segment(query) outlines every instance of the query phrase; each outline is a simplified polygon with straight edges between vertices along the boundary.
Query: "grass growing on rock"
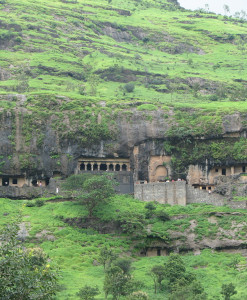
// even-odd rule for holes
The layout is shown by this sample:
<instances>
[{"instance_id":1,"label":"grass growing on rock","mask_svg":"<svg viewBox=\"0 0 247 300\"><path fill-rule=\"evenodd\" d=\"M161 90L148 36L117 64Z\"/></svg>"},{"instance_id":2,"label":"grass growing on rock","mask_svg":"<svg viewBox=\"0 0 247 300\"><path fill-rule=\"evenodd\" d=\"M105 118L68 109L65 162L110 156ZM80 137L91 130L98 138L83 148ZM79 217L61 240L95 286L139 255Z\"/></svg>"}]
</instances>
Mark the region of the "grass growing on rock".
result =
<instances>
[{"instance_id":1,"label":"grass growing on rock","mask_svg":"<svg viewBox=\"0 0 247 300\"><path fill-rule=\"evenodd\" d=\"M29 247L41 247L48 254L52 261L60 267L62 277L60 281L63 287L56 299L77 299L75 295L83 284L93 285L97 284L102 292L104 276L103 266L97 264L100 247L107 246L115 250L122 256L132 256L134 267L134 277L144 283L142 290L148 293L151 299L162 299L168 295L168 290L165 286L163 291L155 296L151 278L148 274L153 265L166 263L167 257L138 257L140 249L131 235L127 233L115 232L101 234L91 228L80 228L68 224L65 220L69 218L83 218L88 214L84 207L76 202L59 202L54 199L45 201L45 205L38 207L28 207L24 205L31 201L23 201L0 199L0 227L9 222L22 210L23 220L29 233L25 245ZM182 236L189 228L191 220L196 220L197 224L194 231L201 238L212 238L212 231L217 232L215 224L208 223L208 218L217 213L226 213L218 219L218 228L228 229L245 222L246 214L245 210L239 210L239 215L229 215L234 211L226 207L216 207L208 205L189 205L185 207L154 204L156 208L155 212L165 212L171 219L164 222L159 220L155 215L145 221L144 227L149 224L152 235L161 238L169 242L171 238L171 231L180 232ZM209 295L209 299L214 299L220 292L221 284L232 282L237 286L238 294L232 299L243 299L247 296L246 291L242 284L247 277L245 259L241 254L219 253L204 249L198 257L191 254L182 255L188 269L196 273ZM118 221L121 215L144 216L146 212L145 203L123 195L114 197L109 204L99 208L95 215L99 222L109 222ZM139 243L141 239L144 246L146 237L138 237ZM232 263L235 258L238 262L237 267ZM97 299L104 299L103 292ZM247 235L240 235L244 241Z\"/></svg>"}]
</instances>

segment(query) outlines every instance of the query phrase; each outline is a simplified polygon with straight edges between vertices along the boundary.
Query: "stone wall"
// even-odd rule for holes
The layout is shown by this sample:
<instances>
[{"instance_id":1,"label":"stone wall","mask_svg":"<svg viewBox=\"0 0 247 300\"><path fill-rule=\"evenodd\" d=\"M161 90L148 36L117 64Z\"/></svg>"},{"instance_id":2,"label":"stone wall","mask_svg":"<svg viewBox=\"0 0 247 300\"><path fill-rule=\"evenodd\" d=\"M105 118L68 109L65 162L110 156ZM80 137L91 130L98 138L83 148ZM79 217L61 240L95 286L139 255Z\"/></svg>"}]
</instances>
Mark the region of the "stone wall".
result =
<instances>
[{"instance_id":1,"label":"stone wall","mask_svg":"<svg viewBox=\"0 0 247 300\"><path fill-rule=\"evenodd\" d=\"M227 204L230 208L235 209L247 209L247 201L228 201Z\"/></svg>"},{"instance_id":2,"label":"stone wall","mask_svg":"<svg viewBox=\"0 0 247 300\"><path fill-rule=\"evenodd\" d=\"M53 196L58 194L60 195L64 195L61 191L60 184L61 184L60 180L51 179L49 185L47 186L39 187L29 186L25 185L21 187L11 186L0 186L0 196L1 198L20 199L30 199L40 197L48 197Z\"/></svg>"},{"instance_id":3,"label":"stone wall","mask_svg":"<svg viewBox=\"0 0 247 300\"><path fill-rule=\"evenodd\" d=\"M157 201L160 203L166 204L177 205L176 204L185 206L186 204L186 182L182 181L178 181L176 182L155 183L139 184L135 184L134 188L134 192L135 198L144 201Z\"/></svg>"},{"instance_id":4,"label":"stone wall","mask_svg":"<svg viewBox=\"0 0 247 300\"><path fill-rule=\"evenodd\" d=\"M207 191L198 189L193 187L194 186L186 185L186 202L187 204L194 203L198 203L211 204L217 206L222 206L226 204L226 201L224 197L215 193L213 193L209 194Z\"/></svg>"},{"instance_id":5,"label":"stone wall","mask_svg":"<svg viewBox=\"0 0 247 300\"><path fill-rule=\"evenodd\" d=\"M196 189L192 186L188 185L185 181L177 181L175 182L155 183L139 184L135 184L134 191L135 198L144 201L156 201L163 204L180 205L184 205L192 203L198 203L211 204L217 206L222 206L228 203L226 199L222 196L215 193L210 194L206 191L198 189ZM241 208L245 205L238 202L239 208ZM236 206L236 202L234 202L232 206ZM229 203L230 207L231 205L230 201Z\"/></svg>"}]
</instances>

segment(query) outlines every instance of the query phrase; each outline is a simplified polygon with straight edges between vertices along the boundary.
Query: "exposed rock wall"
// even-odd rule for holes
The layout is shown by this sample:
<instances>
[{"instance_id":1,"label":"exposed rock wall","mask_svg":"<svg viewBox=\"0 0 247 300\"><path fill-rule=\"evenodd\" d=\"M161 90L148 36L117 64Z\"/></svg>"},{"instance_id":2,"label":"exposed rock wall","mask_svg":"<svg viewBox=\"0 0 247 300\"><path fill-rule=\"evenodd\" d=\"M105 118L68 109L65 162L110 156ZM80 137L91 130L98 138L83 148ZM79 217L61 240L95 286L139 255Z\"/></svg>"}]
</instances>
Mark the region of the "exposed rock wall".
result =
<instances>
[{"instance_id":1,"label":"exposed rock wall","mask_svg":"<svg viewBox=\"0 0 247 300\"><path fill-rule=\"evenodd\" d=\"M80 157L121 157L130 159L131 169L134 173L134 180L148 180L149 176L149 162L151 156L159 156L166 155L164 148L164 142L171 127L174 122L174 111L171 109L165 112L163 110L149 111L140 111L136 108L132 109L130 114L126 118L122 112L114 119L115 125L115 135L106 139L102 137L89 145L88 143L82 143L78 137L83 138L81 131L81 127L74 129L73 134L64 136L63 131L70 132L70 118L64 112L62 121L60 120L59 126L64 125L63 129L59 128L57 124L59 117L56 116L56 111L59 110L59 106L70 101L69 99L58 98L49 104L51 113L47 117L38 119L34 116L35 124L28 123L29 119L34 113L27 104L28 100L24 95L11 95L5 96L1 95L0 100L16 103L16 107L0 110L0 120L1 124L0 131L0 170L3 175L24 175L30 178L42 178L51 177L56 173L67 176L73 173L77 165L77 162ZM230 135L246 137L245 125L247 120L247 115L239 113L235 113L232 115L223 116L222 123L222 140L225 136L232 137ZM42 111L42 107L34 108Z\"/></svg>"}]
</instances>

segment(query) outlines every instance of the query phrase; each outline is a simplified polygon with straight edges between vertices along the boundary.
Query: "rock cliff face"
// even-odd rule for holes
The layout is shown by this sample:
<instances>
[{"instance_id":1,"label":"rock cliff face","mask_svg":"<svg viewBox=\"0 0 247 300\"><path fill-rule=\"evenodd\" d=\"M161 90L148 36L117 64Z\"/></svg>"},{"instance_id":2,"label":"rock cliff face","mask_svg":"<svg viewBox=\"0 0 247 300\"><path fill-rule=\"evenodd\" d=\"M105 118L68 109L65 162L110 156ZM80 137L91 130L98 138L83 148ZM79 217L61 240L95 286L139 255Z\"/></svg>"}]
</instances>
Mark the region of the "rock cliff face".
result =
<instances>
[{"instance_id":1,"label":"rock cliff face","mask_svg":"<svg viewBox=\"0 0 247 300\"><path fill-rule=\"evenodd\" d=\"M174 112L171 108L168 112L161 109L153 111L141 111L134 109L126 115L124 110L116 115L113 122L109 117L102 123L102 115L104 118L104 106L96 119L96 125L92 121L87 124L78 125L79 121L72 121L73 111L59 111L59 107L64 103L54 102L54 106L45 107L42 115L43 107L38 107L40 115L36 115L37 107L27 105L28 101L24 95L14 95L0 98L8 105L0 112L1 121L0 140L1 174L6 175L46 178L50 178L55 174L66 176L70 175L76 169L78 158L85 157L105 158L110 157L121 157L130 159L131 169L134 173L135 179L148 180L148 167L151 156L166 155L163 142L168 138L173 139L171 128L180 126L174 116ZM209 136L196 136L196 140L233 139L246 138L247 114L236 113L223 116L221 122L221 133L213 133ZM105 126L109 129L107 134L100 130ZM99 130L90 132L91 125L98 126L95 130ZM243 160L247 161L247 154Z\"/></svg>"}]
</instances>

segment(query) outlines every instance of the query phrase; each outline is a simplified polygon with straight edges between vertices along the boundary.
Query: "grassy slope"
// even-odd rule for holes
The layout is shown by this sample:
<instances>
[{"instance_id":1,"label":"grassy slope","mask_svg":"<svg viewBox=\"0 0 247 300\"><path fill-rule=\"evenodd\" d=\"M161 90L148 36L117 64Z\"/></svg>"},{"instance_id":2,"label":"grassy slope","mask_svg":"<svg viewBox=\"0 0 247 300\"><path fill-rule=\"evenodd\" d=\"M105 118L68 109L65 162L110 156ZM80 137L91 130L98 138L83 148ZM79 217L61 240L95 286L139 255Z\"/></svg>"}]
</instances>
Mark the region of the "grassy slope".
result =
<instances>
[{"instance_id":1,"label":"grassy slope","mask_svg":"<svg viewBox=\"0 0 247 300\"><path fill-rule=\"evenodd\" d=\"M132 248L129 237L125 235L101 234L89 229L77 229L66 224L62 221L62 217L80 217L86 214L83 206L68 202L48 203L41 207L23 207L24 201L12 201L5 199L0 199L0 212L1 216L0 227L9 222L17 213L19 209L23 209L23 220L29 230L29 235L26 245L30 247L41 247L61 269L61 283L64 289L57 295L57 299L76 299L75 293L85 284L97 284L102 291L104 275L102 266L93 266L93 262L97 259L100 247L107 245L119 251L121 255L127 255ZM245 285L247 274L246 269L236 270L229 266L234 258L240 258L240 265L245 266L246 260L240 254L214 253L209 250L204 250L200 256L194 256L190 254L182 256L188 268L197 274L211 299L218 299L221 284L232 282L237 286L238 294L231 299L245 299L247 295ZM198 205L191 205L184 207L174 206L174 207L158 205L156 209L168 212L170 216L181 214L188 214L187 218L180 220L175 220L162 223L156 220L152 221L155 232L163 233L168 229L184 231L190 219L196 219L198 223L198 236L212 236L213 230L207 220L208 214L213 211L220 211L231 212L232 210L228 208ZM133 255L136 279L143 281L144 285L142 289L150 295L150 299L163 299L164 295L168 295L166 291L154 296L151 277L147 274L153 265L166 262L167 257L139 258L134 250ZM97 215L103 220L115 220L118 214L126 212L144 213L144 207L145 203L121 196L117 196L110 204L99 210ZM243 216L223 217L219 227L224 228L231 226L232 222L243 223L246 212L242 210ZM39 238L35 235L44 232L55 237L55 241L50 241L44 236ZM246 240L246 232L243 233L238 237ZM103 299L102 293L97 299Z\"/></svg>"},{"instance_id":2,"label":"grassy slope","mask_svg":"<svg viewBox=\"0 0 247 300\"><path fill-rule=\"evenodd\" d=\"M2 22L0 35L5 47L1 52L1 65L10 77L0 83L3 93L21 92L29 94L38 94L43 93L65 95L73 99L87 100L92 97L97 101L105 100L108 105L138 100L159 105L166 104L170 106L190 104L215 108L215 103L210 101L208 95L218 93L223 89L225 93L223 102L239 98L236 91L245 89L245 83L235 81L246 77L245 39L246 31L246 23L239 23L232 20L224 20L222 16L206 14L196 14L190 11L179 10L171 5L164 9L159 1L127 1L113 0L109 5L107 1L79 1L75 4L58 1L24 1L8 0L1 5L0 18ZM123 94L122 87L126 84L122 81L135 81L135 92ZM204 86L199 82L201 94L199 98L195 97L198 81L187 80L192 77L207 81ZM129 10L132 15L128 16L119 14L118 8ZM25 79L30 88L22 90ZM242 109L242 103L234 103L237 109ZM219 103L228 108L232 103ZM132 77L122 73L124 68ZM84 95L80 95L79 89L84 89ZM114 78L108 78L108 74L114 74ZM114 29L109 31L109 22ZM165 94L156 90L166 90ZM234 95L230 94L234 89Z\"/></svg>"}]
</instances>

